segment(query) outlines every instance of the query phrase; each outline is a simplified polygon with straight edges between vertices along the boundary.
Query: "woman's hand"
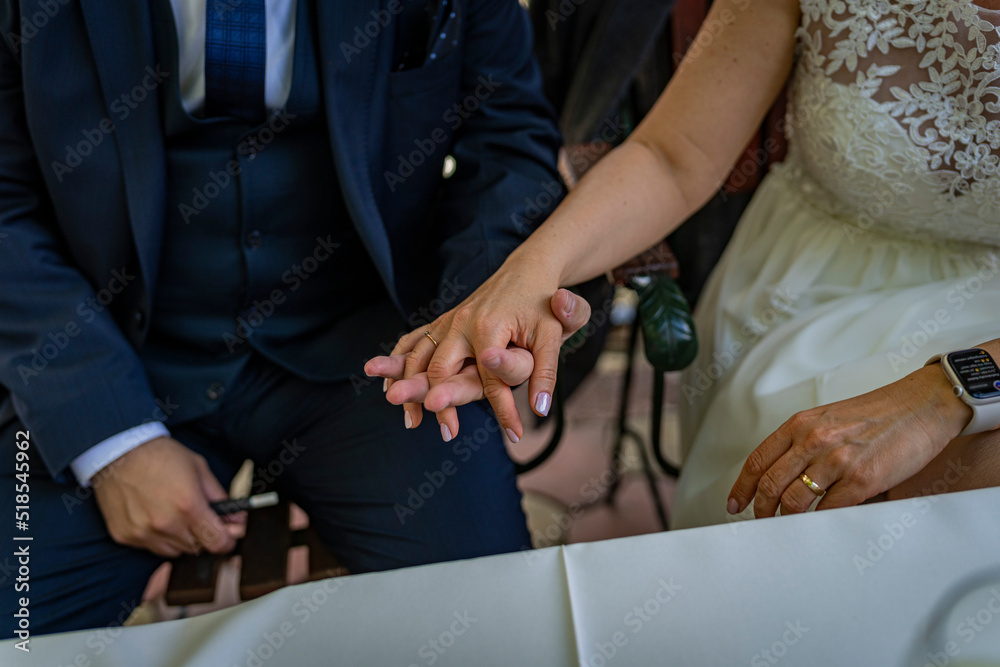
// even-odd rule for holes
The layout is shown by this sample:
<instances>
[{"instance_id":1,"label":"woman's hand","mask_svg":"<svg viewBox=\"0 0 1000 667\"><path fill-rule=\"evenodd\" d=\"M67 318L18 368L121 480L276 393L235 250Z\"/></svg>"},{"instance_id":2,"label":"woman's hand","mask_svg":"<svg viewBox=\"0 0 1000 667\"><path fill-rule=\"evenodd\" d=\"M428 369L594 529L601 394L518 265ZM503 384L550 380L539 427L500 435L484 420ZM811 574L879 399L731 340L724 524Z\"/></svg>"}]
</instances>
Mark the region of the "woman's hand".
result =
<instances>
[{"instance_id":1,"label":"woman's hand","mask_svg":"<svg viewBox=\"0 0 1000 667\"><path fill-rule=\"evenodd\" d=\"M538 415L545 416L550 408L561 343L590 320L590 307L584 299L559 287L542 262L518 261L513 255L502 268L461 304L425 327L421 327L400 339L390 357L375 357L365 367L367 375L387 378L386 389L391 392L396 380L414 381L388 396L393 401L403 400L407 428L417 427L423 417L420 403L421 383L427 388L425 396L442 426L442 435L457 435L459 427L456 406L484 397L489 400L502 427L515 443L523 435L523 429L510 387L528 379L531 406ZM532 362L528 367L523 351L530 351ZM481 392L474 391L473 383L479 380ZM467 369L474 363L478 378Z\"/></svg>"},{"instance_id":2,"label":"woman's hand","mask_svg":"<svg viewBox=\"0 0 1000 667\"><path fill-rule=\"evenodd\" d=\"M379 376L387 378L386 400L395 405L418 404L435 413L483 399L485 395L477 364L471 359L467 359L464 367L456 374L431 388L426 372L421 372L404 379L407 355L399 355L378 358L370 362L372 371L377 370ZM494 374L505 384L512 387L521 384L529 379L533 366L533 359L530 352L516 347L505 349L487 349L481 356L488 360ZM457 432L447 421L440 423L442 439L449 443Z\"/></svg>"},{"instance_id":3,"label":"woman's hand","mask_svg":"<svg viewBox=\"0 0 1000 667\"><path fill-rule=\"evenodd\" d=\"M795 414L750 454L731 492L727 508L731 515L743 511L752 500L756 518L774 516L780 504L782 514L800 513L808 509L818 497L801 478L804 473L825 492L816 509L826 509L856 505L907 480L927 465L960 433L971 418L971 408L953 395L951 384L938 365L923 368L894 383L857 397Z\"/></svg>"}]
</instances>

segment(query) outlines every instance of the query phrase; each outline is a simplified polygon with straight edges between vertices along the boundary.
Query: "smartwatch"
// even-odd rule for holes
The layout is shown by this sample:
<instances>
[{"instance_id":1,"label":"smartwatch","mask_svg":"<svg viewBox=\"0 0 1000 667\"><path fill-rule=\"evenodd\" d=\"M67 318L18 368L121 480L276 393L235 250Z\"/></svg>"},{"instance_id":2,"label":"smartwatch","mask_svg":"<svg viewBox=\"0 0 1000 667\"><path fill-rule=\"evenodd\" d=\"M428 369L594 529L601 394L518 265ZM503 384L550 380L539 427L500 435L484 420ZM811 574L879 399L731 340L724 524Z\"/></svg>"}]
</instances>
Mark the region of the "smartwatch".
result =
<instances>
[{"instance_id":1,"label":"smartwatch","mask_svg":"<svg viewBox=\"0 0 1000 667\"><path fill-rule=\"evenodd\" d=\"M940 362L945 374L952 383L954 394L973 409L973 418L960 435L964 436L991 430L1000 426L1000 368L988 352L978 348L950 352L932 357L925 365Z\"/></svg>"}]
</instances>

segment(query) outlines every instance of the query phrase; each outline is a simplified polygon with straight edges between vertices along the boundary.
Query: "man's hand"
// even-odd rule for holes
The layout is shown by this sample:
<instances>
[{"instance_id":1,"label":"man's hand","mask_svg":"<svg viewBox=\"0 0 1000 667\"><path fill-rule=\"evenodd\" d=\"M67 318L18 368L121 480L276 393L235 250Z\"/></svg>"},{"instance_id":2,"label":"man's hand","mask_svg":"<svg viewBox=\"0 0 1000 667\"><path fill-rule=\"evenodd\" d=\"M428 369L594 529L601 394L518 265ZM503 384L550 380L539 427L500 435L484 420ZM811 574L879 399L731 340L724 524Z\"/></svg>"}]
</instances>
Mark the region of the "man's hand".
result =
<instances>
[{"instance_id":1,"label":"man's hand","mask_svg":"<svg viewBox=\"0 0 1000 667\"><path fill-rule=\"evenodd\" d=\"M211 472L204 458L171 438L159 437L131 450L95 476L95 495L111 536L118 543L138 548L144 548L164 557L173 558L185 553L197 553L202 547L213 553L226 553L235 548L235 539L230 536L222 519L210 508L209 503L225 499L229 496Z\"/></svg>"},{"instance_id":2,"label":"man's hand","mask_svg":"<svg viewBox=\"0 0 1000 667\"><path fill-rule=\"evenodd\" d=\"M542 417L548 413L555 384L560 346L570 336L587 323L590 317L590 306L584 299L564 289L552 290L506 264L461 305L443 315L430 325L416 330L401 339L390 357L376 357L365 365L367 375L387 378L386 387L392 388L395 380L413 381L388 396L392 402L404 401L407 428L417 427L421 420L421 399L426 395L429 409L435 410L445 438L458 434L457 406L485 396L490 402L501 425L512 441L517 442L524 430L509 387L529 379L529 394L533 410ZM533 285L535 294L525 294L524 285ZM424 331L429 331L440 345L436 347ZM474 363L475 372L468 367Z\"/></svg>"}]
</instances>

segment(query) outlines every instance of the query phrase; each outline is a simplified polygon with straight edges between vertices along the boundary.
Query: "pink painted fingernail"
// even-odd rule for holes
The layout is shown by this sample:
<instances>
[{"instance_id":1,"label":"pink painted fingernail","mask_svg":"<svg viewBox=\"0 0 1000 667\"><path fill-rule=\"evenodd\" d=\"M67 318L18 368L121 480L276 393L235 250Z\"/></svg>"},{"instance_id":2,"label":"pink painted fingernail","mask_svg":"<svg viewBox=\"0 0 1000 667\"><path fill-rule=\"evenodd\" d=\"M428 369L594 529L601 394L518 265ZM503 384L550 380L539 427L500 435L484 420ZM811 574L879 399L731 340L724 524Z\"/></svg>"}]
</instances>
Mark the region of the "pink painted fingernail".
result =
<instances>
[{"instance_id":1,"label":"pink painted fingernail","mask_svg":"<svg viewBox=\"0 0 1000 667\"><path fill-rule=\"evenodd\" d=\"M518 443L519 439L515 432L511 429L506 429L506 433L511 442Z\"/></svg>"},{"instance_id":2,"label":"pink painted fingernail","mask_svg":"<svg viewBox=\"0 0 1000 667\"><path fill-rule=\"evenodd\" d=\"M450 429L447 424L440 424L440 429L443 441L447 443L451 441L453 437Z\"/></svg>"},{"instance_id":3,"label":"pink painted fingernail","mask_svg":"<svg viewBox=\"0 0 1000 667\"><path fill-rule=\"evenodd\" d=\"M405 416L404 418L405 424L406 429L413 429L413 421L409 412L404 412Z\"/></svg>"},{"instance_id":4,"label":"pink painted fingernail","mask_svg":"<svg viewBox=\"0 0 1000 667\"><path fill-rule=\"evenodd\" d=\"M535 401L535 408L538 413L543 416L547 416L549 412L551 400L550 394L543 392L538 394Z\"/></svg>"},{"instance_id":5,"label":"pink painted fingernail","mask_svg":"<svg viewBox=\"0 0 1000 667\"><path fill-rule=\"evenodd\" d=\"M727 506L727 511L730 515L734 515L739 513L739 504L735 498L729 498Z\"/></svg>"}]
</instances>

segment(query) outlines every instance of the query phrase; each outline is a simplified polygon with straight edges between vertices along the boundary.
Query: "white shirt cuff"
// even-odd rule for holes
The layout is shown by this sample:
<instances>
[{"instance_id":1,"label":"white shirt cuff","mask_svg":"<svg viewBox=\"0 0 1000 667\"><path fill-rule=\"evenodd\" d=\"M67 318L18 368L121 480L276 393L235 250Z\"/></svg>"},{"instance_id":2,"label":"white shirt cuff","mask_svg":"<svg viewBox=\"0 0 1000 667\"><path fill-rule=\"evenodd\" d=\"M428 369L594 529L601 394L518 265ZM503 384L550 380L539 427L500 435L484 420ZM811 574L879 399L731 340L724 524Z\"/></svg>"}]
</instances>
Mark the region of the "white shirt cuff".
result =
<instances>
[{"instance_id":1,"label":"white shirt cuff","mask_svg":"<svg viewBox=\"0 0 1000 667\"><path fill-rule=\"evenodd\" d=\"M90 486L90 480L101 470L111 463L136 447L156 438L170 436L169 432L162 422L152 421L124 431L108 438L90 448L73 460L70 464L71 469L81 485L85 487Z\"/></svg>"}]
</instances>

